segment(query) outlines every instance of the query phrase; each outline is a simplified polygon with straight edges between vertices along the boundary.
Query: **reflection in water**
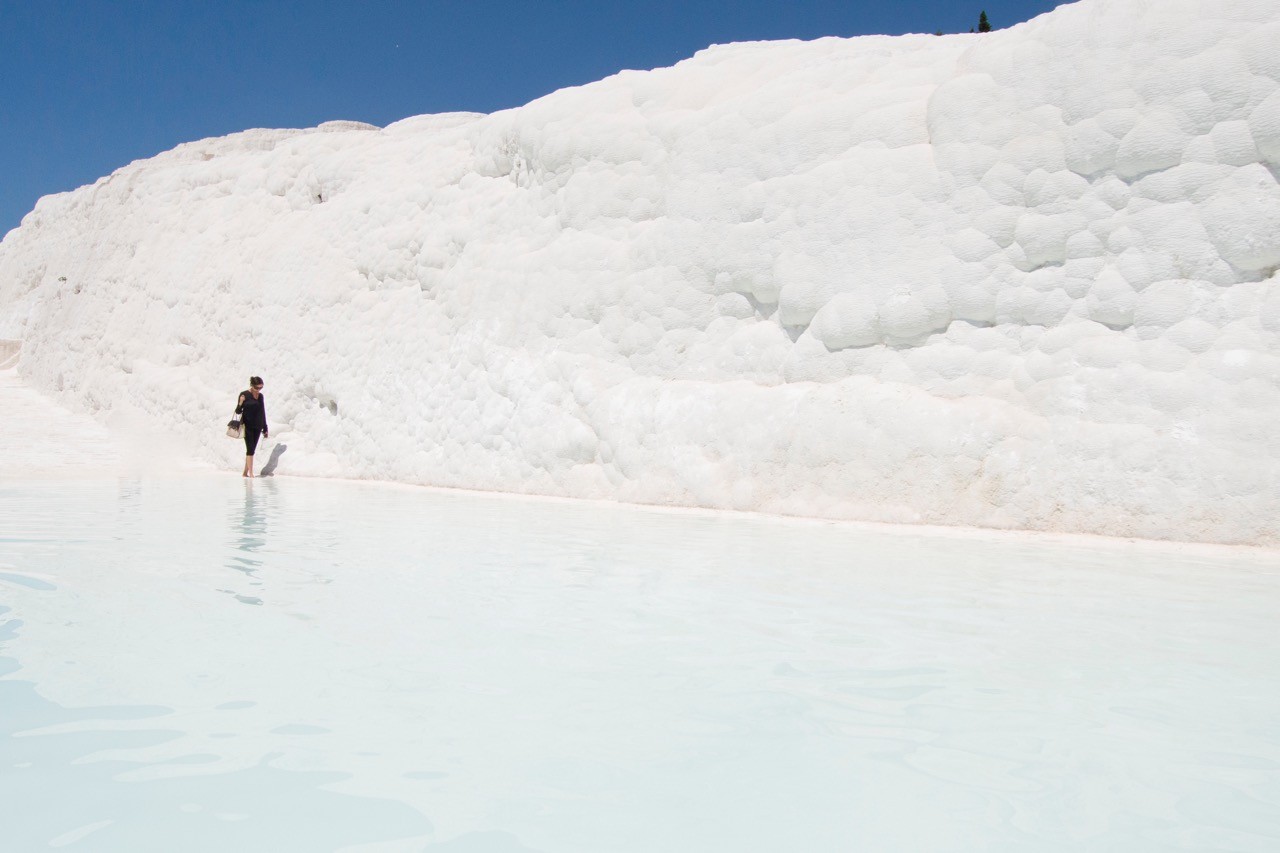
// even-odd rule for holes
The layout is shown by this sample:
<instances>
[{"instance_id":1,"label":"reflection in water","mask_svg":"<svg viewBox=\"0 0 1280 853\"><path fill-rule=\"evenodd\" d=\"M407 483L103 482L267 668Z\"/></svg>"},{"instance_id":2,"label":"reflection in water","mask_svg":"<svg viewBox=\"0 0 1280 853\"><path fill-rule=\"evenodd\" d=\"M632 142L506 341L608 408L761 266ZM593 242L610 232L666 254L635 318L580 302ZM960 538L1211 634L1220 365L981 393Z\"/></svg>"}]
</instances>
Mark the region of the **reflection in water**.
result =
<instances>
[{"instance_id":1,"label":"reflection in water","mask_svg":"<svg viewBox=\"0 0 1280 853\"><path fill-rule=\"evenodd\" d=\"M267 544L267 514L269 503L275 491L275 484L257 483L252 479L244 479L243 502L233 505L229 519L232 534L231 553L226 564L228 568L246 575L250 587L261 588L263 583L259 573L263 564L257 553ZM257 595L248 595L229 590L220 590L232 595L240 602L252 605L263 605L263 599Z\"/></svg>"},{"instance_id":2,"label":"reflection in water","mask_svg":"<svg viewBox=\"0 0 1280 853\"><path fill-rule=\"evenodd\" d=\"M140 534L142 498L143 491L141 481L135 478L122 478L117 481L117 494L115 504L114 538L119 540L128 539L136 539Z\"/></svg>"}]
</instances>

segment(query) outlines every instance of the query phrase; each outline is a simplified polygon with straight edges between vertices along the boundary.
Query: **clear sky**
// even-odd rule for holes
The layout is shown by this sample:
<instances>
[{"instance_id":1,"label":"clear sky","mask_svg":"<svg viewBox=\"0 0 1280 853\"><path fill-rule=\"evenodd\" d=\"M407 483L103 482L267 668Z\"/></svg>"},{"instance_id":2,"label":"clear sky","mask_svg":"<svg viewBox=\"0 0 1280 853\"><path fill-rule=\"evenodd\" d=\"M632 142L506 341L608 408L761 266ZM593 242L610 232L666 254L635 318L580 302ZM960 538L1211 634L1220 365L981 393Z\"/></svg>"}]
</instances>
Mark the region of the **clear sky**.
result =
<instances>
[{"instance_id":1,"label":"clear sky","mask_svg":"<svg viewBox=\"0 0 1280 853\"><path fill-rule=\"evenodd\" d=\"M985 9L994 28L1004 28L1055 8L1061 0L975 0L970 6L950 0L418 0L313 0L307 3L254 0L0 0L0 234L16 226L40 196L89 183L134 159L151 156L186 141L257 127L304 127L335 119L355 119L381 125L412 115L459 110L486 112L519 105L559 88L594 81L624 68L641 69L670 65L715 42L913 32L967 32Z\"/></svg>"}]
</instances>

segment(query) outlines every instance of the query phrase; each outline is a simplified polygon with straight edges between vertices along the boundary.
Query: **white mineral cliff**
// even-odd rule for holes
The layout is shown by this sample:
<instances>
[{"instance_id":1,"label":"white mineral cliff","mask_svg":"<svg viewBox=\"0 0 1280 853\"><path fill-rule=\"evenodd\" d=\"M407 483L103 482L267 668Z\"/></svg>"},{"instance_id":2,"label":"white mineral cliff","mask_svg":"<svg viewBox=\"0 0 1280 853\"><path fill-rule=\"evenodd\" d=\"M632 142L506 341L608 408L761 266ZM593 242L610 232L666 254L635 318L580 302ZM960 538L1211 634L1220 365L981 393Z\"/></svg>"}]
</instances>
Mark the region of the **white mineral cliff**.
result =
<instances>
[{"instance_id":1,"label":"white mineral cliff","mask_svg":"<svg viewBox=\"0 0 1280 853\"><path fill-rule=\"evenodd\" d=\"M19 373L72 408L172 435L194 454L234 469L240 448L221 434L235 395L251 373L264 375L273 437L289 446L281 472L821 516L1277 545L1280 529L1280 6L1275 0L1086 0L1008 30L984 35L877 37L717 46L671 68L625 73L494 115L425 115L381 129L341 122L311 130L259 130L187 144L73 192L45 198L0 245L0 338L20 342Z\"/></svg>"}]
</instances>

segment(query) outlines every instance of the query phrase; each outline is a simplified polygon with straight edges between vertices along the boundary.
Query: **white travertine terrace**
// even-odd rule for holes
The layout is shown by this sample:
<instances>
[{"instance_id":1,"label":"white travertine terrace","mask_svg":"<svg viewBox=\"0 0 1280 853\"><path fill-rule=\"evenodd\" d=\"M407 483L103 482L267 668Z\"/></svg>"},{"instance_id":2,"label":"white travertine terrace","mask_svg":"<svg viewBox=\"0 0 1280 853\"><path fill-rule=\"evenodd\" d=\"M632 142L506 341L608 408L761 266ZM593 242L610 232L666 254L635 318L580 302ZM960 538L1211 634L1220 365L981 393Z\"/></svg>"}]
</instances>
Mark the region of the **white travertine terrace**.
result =
<instances>
[{"instance_id":1,"label":"white travertine terrace","mask_svg":"<svg viewBox=\"0 0 1280 853\"><path fill-rule=\"evenodd\" d=\"M26 380L73 408L176 438L198 456L234 467L239 448L220 434L235 395L250 372L264 375L273 437L289 446L280 471L508 491L862 519L1280 545L1280 5L1274 0L1084 0L1010 29L983 35L877 37L715 46L671 68L624 73L496 114L425 115L382 128L338 122L310 130L256 130L184 145L70 193L45 198L0 245L0 338L22 342L17 368Z\"/></svg>"}]
</instances>

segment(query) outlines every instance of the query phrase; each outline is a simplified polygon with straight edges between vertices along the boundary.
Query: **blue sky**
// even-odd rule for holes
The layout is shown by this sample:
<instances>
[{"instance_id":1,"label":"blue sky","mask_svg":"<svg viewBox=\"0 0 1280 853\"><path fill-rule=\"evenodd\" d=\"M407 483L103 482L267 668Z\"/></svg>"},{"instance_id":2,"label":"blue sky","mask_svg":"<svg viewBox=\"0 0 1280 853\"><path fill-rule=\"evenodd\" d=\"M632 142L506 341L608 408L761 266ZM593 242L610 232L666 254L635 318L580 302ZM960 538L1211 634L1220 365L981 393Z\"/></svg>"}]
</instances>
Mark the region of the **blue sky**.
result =
<instances>
[{"instance_id":1,"label":"blue sky","mask_svg":"<svg viewBox=\"0 0 1280 853\"><path fill-rule=\"evenodd\" d=\"M703 0L500 2L494 0L254 2L241 0L0 0L0 234L15 226L41 195L76 188L138 158L150 156L186 141L256 127L301 127L335 119L355 119L382 125L411 115L456 110L487 112L519 105L561 87L589 82L626 68L642 69L671 64L710 44L746 40L912 32L967 32L983 9L998 29L1053 9L1060 0L976 0L971 6L940 0Z\"/></svg>"}]
</instances>

